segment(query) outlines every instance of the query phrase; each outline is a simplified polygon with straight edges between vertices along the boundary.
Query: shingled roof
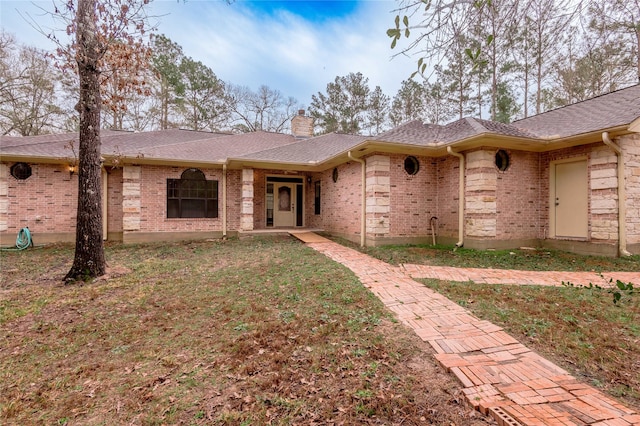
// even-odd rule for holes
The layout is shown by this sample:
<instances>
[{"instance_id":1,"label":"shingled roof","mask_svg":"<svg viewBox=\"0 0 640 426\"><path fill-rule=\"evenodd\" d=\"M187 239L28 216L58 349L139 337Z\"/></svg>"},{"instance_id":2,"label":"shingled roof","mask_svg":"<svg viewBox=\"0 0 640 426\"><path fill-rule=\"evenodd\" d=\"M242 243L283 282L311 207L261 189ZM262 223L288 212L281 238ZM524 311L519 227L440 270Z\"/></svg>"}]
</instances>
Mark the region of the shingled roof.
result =
<instances>
[{"instance_id":1,"label":"shingled roof","mask_svg":"<svg viewBox=\"0 0 640 426\"><path fill-rule=\"evenodd\" d=\"M102 152L105 157L118 156L171 163L180 162L220 163L230 160L270 164L274 163L307 165L318 164L334 159L359 146L370 144L373 149L377 149L377 144L398 146L393 150L416 148L433 148L442 154L446 146L459 144L468 147L472 144L485 144L493 139L500 139L501 143L511 137L513 145L521 149L554 148L548 143L565 138L614 129L624 129L640 117L640 85L634 86L508 124L473 118L464 118L445 125L426 124L418 120L411 121L374 137L333 133L302 140L281 133L259 132L240 134L216 133L174 129L136 133L132 132L103 130L101 134ZM70 159L77 154L77 133L26 137L0 136L0 155L21 158L38 158L54 160ZM75 149L70 149L70 141Z\"/></svg>"},{"instance_id":2,"label":"shingled roof","mask_svg":"<svg viewBox=\"0 0 640 426\"><path fill-rule=\"evenodd\" d=\"M280 133L258 131L258 132L230 135L220 135L210 138L165 145L149 146L139 152L147 159L168 159L189 161L214 162L223 163L229 158L235 157L279 147L287 146L298 142L293 136Z\"/></svg>"},{"instance_id":3,"label":"shingled roof","mask_svg":"<svg viewBox=\"0 0 640 426\"><path fill-rule=\"evenodd\" d=\"M240 159L248 160L291 163L304 163L311 164L320 163L340 154L345 153L354 147L368 139L364 136L332 133L298 141L294 144L289 145L242 155Z\"/></svg>"},{"instance_id":4,"label":"shingled roof","mask_svg":"<svg viewBox=\"0 0 640 426\"><path fill-rule=\"evenodd\" d=\"M185 130L172 129L159 131L139 132L101 130L101 150L104 155L125 155L129 156L144 155L145 151L151 147L170 146L178 146L182 144L199 140L212 139L229 134L191 131ZM16 137L4 136L0 137L0 154L18 156L48 158L66 158L73 157L78 148L78 133L65 133L63 134L53 134L23 137Z\"/></svg>"},{"instance_id":5,"label":"shingled roof","mask_svg":"<svg viewBox=\"0 0 640 426\"><path fill-rule=\"evenodd\" d=\"M524 119L513 122L512 126L543 139L553 139L584 134L628 125L640 117L640 85L636 85L569 105Z\"/></svg>"},{"instance_id":6,"label":"shingled roof","mask_svg":"<svg viewBox=\"0 0 640 426\"><path fill-rule=\"evenodd\" d=\"M536 139L535 135L510 125L474 118L467 117L444 125L426 124L419 120L412 121L383 133L375 138L375 140L391 142L397 142L428 147L436 147L451 144L466 139L482 135L502 135L523 138Z\"/></svg>"},{"instance_id":7,"label":"shingled roof","mask_svg":"<svg viewBox=\"0 0 640 426\"><path fill-rule=\"evenodd\" d=\"M147 132L101 131L101 151L104 156L119 156L163 160L174 160L212 162L224 162L228 157L235 156L286 145L296 142L293 136L278 133L258 132L244 134L213 133L174 129ZM0 155L59 159L73 158L78 148L77 133L56 134L27 137L17 137L1 136L0 141Z\"/></svg>"}]
</instances>

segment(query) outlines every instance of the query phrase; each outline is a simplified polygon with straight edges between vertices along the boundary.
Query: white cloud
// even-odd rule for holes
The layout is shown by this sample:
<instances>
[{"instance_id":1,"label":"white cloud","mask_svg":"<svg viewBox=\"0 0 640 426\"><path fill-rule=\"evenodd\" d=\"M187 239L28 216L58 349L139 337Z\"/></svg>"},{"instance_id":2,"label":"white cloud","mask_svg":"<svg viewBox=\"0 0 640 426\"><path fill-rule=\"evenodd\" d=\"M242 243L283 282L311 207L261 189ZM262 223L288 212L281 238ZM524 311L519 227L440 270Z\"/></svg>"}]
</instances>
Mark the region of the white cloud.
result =
<instances>
[{"instance_id":1,"label":"white cloud","mask_svg":"<svg viewBox=\"0 0 640 426\"><path fill-rule=\"evenodd\" d=\"M219 2L156 3L169 15L162 18L160 31L182 46L186 54L210 66L219 77L226 81L256 89L261 84L280 90L283 94L295 97L307 106L313 94L324 91L327 83L350 72L362 72L369 80L371 88L379 85L387 95L394 96L403 80L415 69L415 60L404 57L390 58L395 52L390 49L386 30L393 22L394 1L362 1L352 14L314 22L286 11L268 14L253 10L246 3L240 2L229 5Z\"/></svg>"},{"instance_id":2,"label":"white cloud","mask_svg":"<svg viewBox=\"0 0 640 426\"><path fill-rule=\"evenodd\" d=\"M344 15L331 17L328 10L314 22L310 15L303 17L286 10L266 11L249 2L238 1L231 4L221 1L191 1L182 2L157 0L151 4L150 12L159 22L158 31L183 47L185 54L209 66L221 80L256 89L263 84L295 98L307 106L313 94L324 91L328 82L351 72L362 72L368 79L372 89L378 84L387 95L393 97L403 81L416 69L414 58L398 57L390 59L395 52L390 49L386 29L392 25L394 16L391 12L398 4L390 0L364 1L347 5L350 12ZM1 0L0 11L2 27L15 34L20 42L46 47L46 40L19 17L14 10L28 11L39 20L32 2ZM46 9L52 6L48 1L37 1L36 5Z\"/></svg>"}]
</instances>

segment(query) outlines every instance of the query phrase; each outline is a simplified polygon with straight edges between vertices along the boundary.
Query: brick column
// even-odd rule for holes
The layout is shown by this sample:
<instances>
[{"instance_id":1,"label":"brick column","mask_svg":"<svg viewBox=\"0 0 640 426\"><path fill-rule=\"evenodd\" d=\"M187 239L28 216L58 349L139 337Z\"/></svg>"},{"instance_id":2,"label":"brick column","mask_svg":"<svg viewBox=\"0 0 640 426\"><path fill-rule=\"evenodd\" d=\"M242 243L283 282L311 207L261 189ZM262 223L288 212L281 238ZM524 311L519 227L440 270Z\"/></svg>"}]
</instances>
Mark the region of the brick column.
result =
<instances>
[{"instance_id":1,"label":"brick column","mask_svg":"<svg viewBox=\"0 0 640 426\"><path fill-rule=\"evenodd\" d=\"M8 231L8 217L9 209L8 186L8 181L10 173L9 166L3 163L0 163L0 232Z\"/></svg>"},{"instance_id":2,"label":"brick column","mask_svg":"<svg viewBox=\"0 0 640 426\"><path fill-rule=\"evenodd\" d=\"M496 200L497 186L497 172L494 165L495 153L488 151L477 151L467 154L466 159L465 211L465 232L468 237L495 237L497 233L497 204Z\"/></svg>"},{"instance_id":3,"label":"brick column","mask_svg":"<svg viewBox=\"0 0 640 426\"><path fill-rule=\"evenodd\" d=\"M122 193L123 203L123 220L122 227L124 233L131 232L140 231L141 227L141 166L123 166L123 189Z\"/></svg>"},{"instance_id":4,"label":"brick column","mask_svg":"<svg viewBox=\"0 0 640 426\"><path fill-rule=\"evenodd\" d=\"M390 229L390 195L391 191L390 186L390 157L381 155L374 155L366 159L366 231L367 235L375 237L384 237L389 235Z\"/></svg>"},{"instance_id":5,"label":"brick column","mask_svg":"<svg viewBox=\"0 0 640 426\"><path fill-rule=\"evenodd\" d=\"M609 241L618 241L618 194L617 163L618 159L616 155L610 148L604 146L592 152L589 165L590 170L591 224L590 235L593 240Z\"/></svg>"},{"instance_id":6,"label":"brick column","mask_svg":"<svg viewBox=\"0 0 640 426\"><path fill-rule=\"evenodd\" d=\"M624 154L625 166L626 204L626 222L627 244L640 244L640 134L634 134L621 137L620 144Z\"/></svg>"},{"instance_id":7,"label":"brick column","mask_svg":"<svg viewBox=\"0 0 640 426\"><path fill-rule=\"evenodd\" d=\"M254 229L254 173L253 169L243 169L242 174L242 201L241 210L240 227L242 231L250 231Z\"/></svg>"}]
</instances>

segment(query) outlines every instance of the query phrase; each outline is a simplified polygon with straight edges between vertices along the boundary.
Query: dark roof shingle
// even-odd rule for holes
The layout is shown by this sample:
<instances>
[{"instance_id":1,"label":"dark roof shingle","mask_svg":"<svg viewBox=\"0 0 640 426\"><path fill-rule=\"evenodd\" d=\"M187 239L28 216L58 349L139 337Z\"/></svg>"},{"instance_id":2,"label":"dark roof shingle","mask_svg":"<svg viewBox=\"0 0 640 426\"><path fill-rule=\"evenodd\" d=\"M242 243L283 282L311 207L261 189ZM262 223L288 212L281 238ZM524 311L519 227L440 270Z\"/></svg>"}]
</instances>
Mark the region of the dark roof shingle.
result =
<instances>
[{"instance_id":1,"label":"dark roof shingle","mask_svg":"<svg viewBox=\"0 0 640 426\"><path fill-rule=\"evenodd\" d=\"M552 139L573 136L597 131L601 131L619 126L628 125L640 116L640 85L636 85L593 98L513 122L512 126L544 139Z\"/></svg>"},{"instance_id":2,"label":"dark roof shingle","mask_svg":"<svg viewBox=\"0 0 640 426\"><path fill-rule=\"evenodd\" d=\"M399 126L376 137L375 140L379 140L425 146L437 147L446 144L485 134L493 134L535 139L535 136L525 131L510 125L491 121L466 117L444 125L425 124L419 120L415 120Z\"/></svg>"},{"instance_id":3,"label":"dark roof shingle","mask_svg":"<svg viewBox=\"0 0 640 426\"><path fill-rule=\"evenodd\" d=\"M332 133L323 135L301 140L289 145L266 150L258 151L240 156L239 158L250 160L267 161L274 161L290 163L320 163L326 160L349 150L368 139L364 136Z\"/></svg>"},{"instance_id":4,"label":"dark roof shingle","mask_svg":"<svg viewBox=\"0 0 640 426\"><path fill-rule=\"evenodd\" d=\"M105 155L172 160L215 162L222 162L230 157L290 144L295 142L294 136L276 133L258 132L243 134L213 133L174 129L146 132L101 131L101 153ZM16 155L49 158L72 158L78 154L77 133L46 135L27 137L0 137L0 155Z\"/></svg>"},{"instance_id":5,"label":"dark roof shingle","mask_svg":"<svg viewBox=\"0 0 640 426\"><path fill-rule=\"evenodd\" d=\"M628 125L640 117L640 84L624 89L508 124L473 118L464 118L445 125L426 124L419 120L410 121L374 137L333 133L297 141L293 136L279 133L259 132L240 134L215 133L173 129L138 133L106 130L101 131L102 153L106 156L119 156L167 161L218 163L231 159L300 164L321 163L344 153L367 141L374 141L409 146L440 148L476 137L507 136L524 140L524 144L538 144L551 139L559 139ZM27 137L0 136L0 155L8 155L66 160L77 154L77 133L62 134ZM70 141L75 149L70 149Z\"/></svg>"}]
</instances>

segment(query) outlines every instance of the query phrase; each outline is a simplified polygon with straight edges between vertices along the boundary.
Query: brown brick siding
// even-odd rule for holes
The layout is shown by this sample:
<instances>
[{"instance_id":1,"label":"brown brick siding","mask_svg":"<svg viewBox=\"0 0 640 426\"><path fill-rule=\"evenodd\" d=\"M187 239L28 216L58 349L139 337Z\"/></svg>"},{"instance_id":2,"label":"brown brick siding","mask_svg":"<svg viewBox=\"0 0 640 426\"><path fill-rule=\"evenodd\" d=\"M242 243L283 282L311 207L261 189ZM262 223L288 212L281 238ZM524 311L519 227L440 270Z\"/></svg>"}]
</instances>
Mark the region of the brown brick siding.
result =
<instances>
[{"instance_id":1,"label":"brown brick siding","mask_svg":"<svg viewBox=\"0 0 640 426\"><path fill-rule=\"evenodd\" d=\"M361 165L355 161L338 166L338 182L333 182L332 178L333 168L320 173L322 203L320 216L313 219L314 226L319 226L327 231L342 235L360 235L361 197Z\"/></svg>"},{"instance_id":2,"label":"brown brick siding","mask_svg":"<svg viewBox=\"0 0 640 426\"><path fill-rule=\"evenodd\" d=\"M437 216L437 197L436 160L428 157L416 157L420 164L419 172L414 175L408 175L404 169L404 161L407 155L392 155L390 167L391 196L390 227L390 235L394 237L415 237L431 235L430 226L430 220L431 216Z\"/></svg>"},{"instance_id":3,"label":"brown brick siding","mask_svg":"<svg viewBox=\"0 0 640 426\"><path fill-rule=\"evenodd\" d=\"M222 189L222 169L213 169L199 168L205 175L207 180L218 180L219 201L218 205L219 213L218 218L202 219L167 219L166 214L167 179L179 179L182 173L187 168L181 167L142 166L140 177L140 227L139 232L173 232L222 231L222 203L220 197ZM228 188L229 193L234 193L233 188Z\"/></svg>"},{"instance_id":4,"label":"brown brick siding","mask_svg":"<svg viewBox=\"0 0 640 426\"><path fill-rule=\"evenodd\" d=\"M9 175L6 177L8 206L7 217L7 229L2 234L2 244L9 244L21 228L28 227L37 243L38 234L68 234L75 235L78 181L77 175L70 176L66 165L58 164L30 164L32 169L32 176L25 180L18 180ZM14 163L5 163L8 168Z\"/></svg>"},{"instance_id":5,"label":"brown brick siding","mask_svg":"<svg viewBox=\"0 0 640 426\"><path fill-rule=\"evenodd\" d=\"M496 238L501 240L518 239L537 239L543 237L541 213L541 206L544 198L539 188L540 170L539 154L535 153L507 150L510 157L510 167L503 172L494 167L494 171L497 175L497 188L496 195L497 209L496 213L497 219Z\"/></svg>"},{"instance_id":6,"label":"brown brick siding","mask_svg":"<svg viewBox=\"0 0 640 426\"><path fill-rule=\"evenodd\" d=\"M437 222L438 226L437 235L449 238L457 238L458 234L459 188L459 159L452 156L438 158L434 160L436 164L437 196Z\"/></svg>"},{"instance_id":7,"label":"brown brick siding","mask_svg":"<svg viewBox=\"0 0 640 426\"><path fill-rule=\"evenodd\" d=\"M510 149L510 167L504 172L481 164L466 172L467 178L492 172L496 178L495 192L484 194L481 186L473 194L495 197L495 213L478 209L474 213L478 219L495 219L495 239L505 241L549 238L549 184L551 162L570 158L587 157L589 188L589 241L614 245L617 239L617 209L616 158L612 151L600 143L537 154ZM388 231L379 237L408 238L430 235L430 217L437 216L437 236L456 240L458 234L458 195L459 159L452 156L433 158L419 156L420 172L411 177L403 170L405 155L377 153L370 155L390 158L389 171L375 171L375 176L388 176L390 184L390 210L378 219L388 221ZM33 176L21 182L8 174L8 168L14 163L4 163L2 201L7 207L0 218L7 228L0 234L5 245L23 226L29 226L35 237L39 234L74 235L76 218L77 176L70 176L64 164L31 164ZM143 165L135 183L139 183L140 209L124 212L125 186L132 179L126 178L122 168L108 169L108 233L113 234L122 233L125 215L139 216L139 228L132 233L192 232L222 231L222 168L203 168L206 178L219 181L219 217L214 219L166 219L166 178L179 178L185 167L150 166ZM304 218L306 227L318 228L355 239L360 233L361 199L361 164L351 161L337 167L339 175L337 183L332 180L333 167L322 172L290 174L303 177L305 190ZM640 141L638 137L628 136L619 142L625 151L627 193L627 235L629 244L640 244L640 212L636 205L640 197ZM232 232L240 228L242 189L242 170L227 170L227 230ZM266 175L285 175L281 170L255 170L254 174L253 219L255 229L266 229L265 206ZM314 213L314 183L319 180L321 184L321 215ZM494 153L496 148L484 148L486 152ZM367 197L376 196L368 192Z\"/></svg>"}]
</instances>

